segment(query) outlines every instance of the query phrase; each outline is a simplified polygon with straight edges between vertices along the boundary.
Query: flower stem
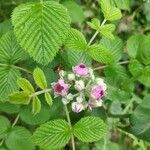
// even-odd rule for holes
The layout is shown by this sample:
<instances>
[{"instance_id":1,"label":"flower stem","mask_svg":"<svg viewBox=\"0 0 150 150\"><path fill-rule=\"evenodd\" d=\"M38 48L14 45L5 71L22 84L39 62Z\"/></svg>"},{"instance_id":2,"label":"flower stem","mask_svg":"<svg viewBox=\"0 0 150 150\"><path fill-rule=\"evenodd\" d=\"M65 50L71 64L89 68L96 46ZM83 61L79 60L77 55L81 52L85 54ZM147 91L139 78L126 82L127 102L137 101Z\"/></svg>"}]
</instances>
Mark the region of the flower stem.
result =
<instances>
[{"instance_id":1,"label":"flower stem","mask_svg":"<svg viewBox=\"0 0 150 150\"><path fill-rule=\"evenodd\" d=\"M95 33L90 40L88 44L88 46L90 46L92 42L93 42L97 35L98 35L99 31L96 31ZM102 27L106 22L106 20L104 19L101 25Z\"/></svg>"},{"instance_id":2,"label":"flower stem","mask_svg":"<svg viewBox=\"0 0 150 150\"><path fill-rule=\"evenodd\" d=\"M67 106L68 105L64 105L66 115L67 119L68 122L71 129L72 129L72 127L69 113ZM75 142L73 134L72 133L71 140L72 146L72 150L75 150Z\"/></svg>"},{"instance_id":3,"label":"flower stem","mask_svg":"<svg viewBox=\"0 0 150 150\"><path fill-rule=\"evenodd\" d=\"M12 127L14 127L18 121L20 116L18 115L20 114L18 114L14 121L12 125Z\"/></svg>"}]
</instances>

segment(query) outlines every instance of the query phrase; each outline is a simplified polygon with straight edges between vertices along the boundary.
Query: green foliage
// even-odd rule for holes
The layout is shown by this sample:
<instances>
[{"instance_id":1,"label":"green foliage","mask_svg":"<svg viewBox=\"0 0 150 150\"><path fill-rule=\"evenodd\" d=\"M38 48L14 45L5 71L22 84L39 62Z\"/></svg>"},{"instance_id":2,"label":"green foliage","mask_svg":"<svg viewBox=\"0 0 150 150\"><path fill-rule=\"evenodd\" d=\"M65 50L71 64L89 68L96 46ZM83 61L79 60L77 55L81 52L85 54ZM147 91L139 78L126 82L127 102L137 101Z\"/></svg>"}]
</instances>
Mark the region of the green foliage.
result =
<instances>
[{"instance_id":1,"label":"green foliage","mask_svg":"<svg viewBox=\"0 0 150 150\"><path fill-rule=\"evenodd\" d=\"M31 57L39 63L45 65L52 61L56 55L57 52L67 36L69 27L70 25L70 20L69 15L65 8L60 4L56 2L52 1L46 1L48 2L38 3L30 3L22 4L16 8L13 12L12 17L12 21L17 39L22 47L28 52Z\"/></svg>"},{"instance_id":2,"label":"green foliage","mask_svg":"<svg viewBox=\"0 0 150 150\"><path fill-rule=\"evenodd\" d=\"M65 146L68 142L71 136L71 131L70 127L66 121L64 120L59 119L59 120L50 121L42 125L38 128L36 130L33 135L33 139L35 143L41 147L46 149L51 148L61 148Z\"/></svg>"},{"instance_id":3,"label":"green foliage","mask_svg":"<svg viewBox=\"0 0 150 150\"><path fill-rule=\"evenodd\" d=\"M32 105L32 113L35 115L40 112L41 108L41 103L38 97L36 95L34 98L33 96Z\"/></svg>"},{"instance_id":4,"label":"green foliage","mask_svg":"<svg viewBox=\"0 0 150 150\"><path fill-rule=\"evenodd\" d=\"M92 29L99 30L100 26L100 20L96 19L98 18L94 18L90 20L92 21L91 22L87 22L87 23Z\"/></svg>"},{"instance_id":5,"label":"green foliage","mask_svg":"<svg viewBox=\"0 0 150 150\"><path fill-rule=\"evenodd\" d=\"M25 91L30 93L34 93L35 92L33 87L31 83L27 80L24 78L19 78L17 82L20 88Z\"/></svg>"},{"instance_id":6,"label":"green foliage","mask_svg":"<svg viewBox=\"0 0 150 150\"><path fill-rule=\"evenodd\" d=\"M103 37L100 42L103 46L112 52L114 59L116 62L120 60L122 57L123 49L123 45L124 47L122 40L119 38L117 37L116 36L114 40L110 40L108 39Z\"/></svg>"},{"instance_id":7,"label":"green foliage","mask_svg":"<svg viewBox=\"0 0 150 150\"><path fill-rule=\"evenodd\" d=\"M145 97L140 105L136 107L136 108L131 116L130 121L131 119L131 132L137 136L145 140L150 141L150 136L149 138L150 132L150 113L149 111L150 107L150 103L149 98L150 100L150 95L149 95L145 96Z\"/></svg>"},{"instance_id":8,"label":"green foliage","mask_svg":"<svg viewBox=\"0 0 150 150\"><path fill-rule=\"evenodd\" d=\"M81 32L77 30L72 28L72 30L71 28L67 38L65 42L65 45L68 49L73 50L80 50L81 51L86 50L87 44L86 40L82 33Z\"/></svg>"},{"instance_id":9,"label":"green foliage","mask_svg":"<svg viewBox=\"0 0 150 150\"><path fill-rule=\"evenodd\" d=\"M14 127L9 131L10 133L9 132L8 136L5 142L7 147L9 148L7 149L14 150L32 150L34 147L34 145L31 138L31 134L26 128L22 127Z\"/></svg>"},{"instance_id":10,"label":"green foliage","mask_svg":"<svg viewBox=\"0 0 150 150\"><path fill-rule=\"evenodd\" d=\"M51 106L53 102L53 101L51 96L48 92L44 94L45 98L46 101L49 106Z\"/></svg>"},{"instance_id":11,"label":"green foliage","mask_svg":"<svg viewBox=\"0 0 150 150\"><path fill-rule=\"evenodd\" d=\"M114 59L112 53L107 49L103 46L99 44L100 45L97 44L95 44L91 46L88 48L88 54L95 60L99 62L104 64L108 64L112 62L113 60L114 62Z\"/></svg>"},{"instance_id":12,"label":"green foliage","mask_svg":"<svg viewBox=\"0 0 150 150\"><path fill-rule=\"evenodd\" d=\"M6 137L8 131L11 126L9 120L6 118L2 116L0 116L0 139L2 139Z\"/></svg>"},{"instance_id":13,"label":"green foliage","mask_svg":"<svg viewBox=\"0 0 150 150\"><path fill-rule=\"evenodd\" d=\"M36 84L42 89L48 88L47 87L47 83L44 73L40 68L36 68L33 73L33 76Z\"/></svg>"},{"instance_id":14,"label":"green foliage","mask_svg":"<svg viewBox=\"0 0 150 150\"><path fill-rule=\"evenodd\" d=\"M9 102L15 104L25 104L25 105L29 104L30 100L29 93L24 91L20 91L22 92L16 92L10 95L9 98Z\"/></svg>"},{"instance_id":15,"label":"green foliage","mask_svg":"<svg viewBox=\"0 0 150 150\"><path fill-rule=\"evenodd\" d=\"M92 142L97 141L104 137L106 133L107 129L106 125L100 118L96 117L87 117L83 118L78 122L75 124L73 128L74 134L77 138L83 142Z\"/></svg>"},{"instance_id":16,"label":"green foliage","mask_svg":"<svg viewBox=\"0 0 150 150\"><path fill-rule=\"evenodd\" d=\"M71 18L71 22L76 23L82 23L83 22L85 18L84 13L81 7L75 2L71 0L63 0L62 4L67 8Z\"/></svg>"},{"instance_id":17,"label":"green foliage","mask_svg":"<svg viewBox=\"0 0 150 150\"><path fill-rule=\"evenodd\" d=\"M102 11L106 20L110 20L111 21L120 19L122 16L121 11L117 8L113 6L110 5L109 0L98 0L99 4L100 3Z\"/></svg>"},{"instance_id":18,"label":"green foliage","mask_svg":"<svg viewBox=\"0 0 150 150\"><path fill-rule=\"evenodd\" d=\"M9 95L18 89L17 80L20 76L20 72L17 69L9 67L0 67L0 100L3 101L4 101L8 100L8 95Z\"/></svg>"}]
</instances>

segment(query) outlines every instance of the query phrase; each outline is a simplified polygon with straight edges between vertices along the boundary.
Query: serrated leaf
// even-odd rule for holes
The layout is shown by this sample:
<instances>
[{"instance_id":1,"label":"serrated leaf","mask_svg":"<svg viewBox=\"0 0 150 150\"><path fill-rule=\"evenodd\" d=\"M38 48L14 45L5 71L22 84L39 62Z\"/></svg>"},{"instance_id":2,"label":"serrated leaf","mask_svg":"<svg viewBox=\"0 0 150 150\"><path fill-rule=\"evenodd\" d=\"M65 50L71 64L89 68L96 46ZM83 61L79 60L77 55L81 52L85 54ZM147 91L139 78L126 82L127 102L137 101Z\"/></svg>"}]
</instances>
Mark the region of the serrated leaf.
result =
<instances>
[{"instance_id":1,"label":"serrated leaf","mask_svg":"<svg viewBox=\"0 0 150 150\"><path fill-rule=\"evenodd\" d=\"M113 24L108 24L106 25L100 26L98 31L104 36L109 39L114 39L114 35L112 33L115 29L115 25Z\"/></svg>"},{"instance_id":2,"label":"serrated leaf","mask_svg":"<svg viewBox=\"0 0 150 150\"><path fill-rule=\"evenodd\" d=\"M10 121L6 118L2 116L0 116L0 139L5 138L7 134L9 129L11 126Z\"/></svg>"},{"instance_id":3,"label":"serrated leaf","mask_svg":"<svg viewBox=\"0 0 150 150\"><path fill-rule=\"evenodd\" d=\"M15 104L25 104L25 105L29 104L30 100L29 93L24 91L20 91L22 92L16 92L10 95L9 98L9 102Z\"/></svg>"},{"instance_id":4,"label":"serrated leaf","mask_svg":"<svg viewBox=\"0 0 150 150\"><path fill-rule=\"evenodd\" d=\"M35 92L33 86L32 85L27 79L23 78L19 78L17 81L18 84L21 89L25 91L30 93L34 93Z\"/></svg>"},{"instance_id":5,"label":"serrated leaf","mask_svg":"<svg viewBox=\"0 0 150 150\"><path fill-rule=\"evenodd\" d=\"M20 74L20 73L17 69L9 67L0 67L0 100L2 101L6 101L8 97L8 95L9 95L18 89L17 80L21 75Z\"/></svg>"},{"instance_id":6,"label":"serrated leaf","mask_svg":"<svg viewBox=\"0 0 150 150\"><path fill-rule=\"evenodd\" d=\"M36 68L33 73L33 76L36 84L42 89L48 88L47 87L47 83L44 73L40 68Z\"/></svg>"},{"instance_id":7,"label":"serrated leaf","mask_svg":"<svg viewBox=\"0 0 150 150\"><path fill-rule=\"evenodd\" d=\"M114 57L113 57L112 53L103 46L99 44L93 44L95 45L91 45L88 49L88 54L95 60L99 62L104 64L108 64L114 61Z\"/></svg>"},{"instance_id":8,"label":"serrated leaf","mask_svg":"<svg viewBox=\"0 0 150 150\"><path fill-rule=\"evenodd\" d=\"M150 132L150 111L149 113L150 107L150 103L149 98L150 100L150 95L149 95L145 96L145 97L140 105L136 107L136 108L130 118L131 124L131 132L140 138L144 139L145 140L150 141L150 136L149 138Z\"/></svg>"},{"instance_id":9,"label":"serrated leaf","mask_svg":"<svg viewBox=\"0 0 150 150\"><path fill-rule=\"evenodd\" d=\"M25 54L23 50L18 43L15 38L15 36L13 32L14 31L10 31L6 33L1 37L0 42L0 62L8 64L14 64L21 60L25 59L25 57L26 59Z\"/></svg>"},{"instance_id":10,"label":"serrated leaf","mask_svg":"<svg viewBox=\"0 0 150 150\"><path fill-rule=\"evenodd\" d=\"M35 60L39 63L45 65L52 61L56 55L60 47L64 41L68 34L68 30L70 26L70 18L68 13L65 7L58 3L53 1L45 1L47 2L39 3L30 3L22 4L15 8L12 15L12 22L14 26L16 37L20 44L29 54Z\"/></svg>"},{"instance_id":11,"label":"serrated leaf","mask_svg":"<svg viewBox=\"0 0 150 150\"><path fill-rule=\"evenodd\" d=\"M69 0L63 0L62 3L68 10L69 13L71 18L71 22L76 23L82 23L83 22L85 18L84 13L82 7L79 6L81 5L78 5L75 1Z\"/></svg>"},{"instance_id":12,"label":"serrated leaf","mask_svg":"<svg viewBox=\"0 0 150 150\"><path fill-rule=\"evenodd\" d=\"M32 113L35 115L40 112L41 108L41 103L38 97L36 95L34 98L33 96L32 105Z\"/></svg>"},{"instance_id":13,"label":"serrated leaf","mask_svg":"<svg viewBox=\"0 0 150 150\"><path fill-rule=\"evenodd\" d=\"M92 22L87 22L87 23L92 29L99 30L100 24L100 20L96 19L98 18L94 18L90 21Z\"/></svg>"},{"instance_id":14,"label":"serrated leaf","mask_svg":"<svg viewBox=\"0 0 150 150\"><path fill-rule=\"evenodd\" d=\"M48 105L51 106L53 102L51 95L47 92L46 94L45 92L45 99Z\"/></svg>"},{"instance_id":15,"label":"serrated leaf","mask_svg":"<svg viewBox=\"0 0 150 150\"><path fill-rule=\"evenodd\" d=\"M9 148L7 149L14 150L30 150L34 149L34 145L31 138L31 134L26 128L22 127L15 127L11 129L9 134L8 137L7 137L5 142L7 147Z\"/></svg>"},{"instance_id":16,"label":"serrated leaf","mask_svg":"<svg viewBox=\"0 0 150 150\"><path fill-rule=\"evenodd\" d=\"M33 135L33 139L35 143L41 147L46 149L47 148L61 148L63 147L68 143L71 136L71 130L69 124L64 120L60 119L58 120L50 121L42 125L38 128L36 130Z\"/></svg>"},{"instance_id":17,"label":"serrated leaf","mask_svg":"<svg viewBox=\"0 0 150 150\"><path fill-rule=\"evenodd\" d=\"M114 59L116 62L120 60L122 56L123 52L123 45L124 47L122 40L120 38L116 37L115 38L114 40L110 40L106 38L103 37L100 42L102 45L112 52Z\"/></svg>"},{"instance_id":18,"label":"serrated leaf","mask_svg":"<svg viewBox=\"0 0 150 150\"><path fill-rule=\"evenodd\" d=\"M105 123L98 117L86 117L84 118L83 118L78 122L74 125L73 130L74 134L77 138L83 142L94 142L99 140L104 137L107 131L107 128Z\"/></svg>"},{"instance_id":19,"label":"serrated leaf","mask_svg":"<svg viewBox=\"0 0 150 150\"><path fill-rule=\"evenodd\" d=\"M122 16L120 9L117 8L110 5L109 0L98 0L99 4L100 3L102 10L103 13L106 20L110 20L111 21L120 19Z\"/></svg>"},{"instance_id":20,"label":"serrated leaf","mask_svg":"<svg viewBox=\"0 0 150 150\"><path fill-rule=\"evenodd\" d=\"M80 50L81 51L86 50L87 44L86 40L84 36L81 32L77 30L72 28L72 30L71 28L67 38L65 42L65 45L68 49L73 50Z\"/></svg>"}]
</instances>

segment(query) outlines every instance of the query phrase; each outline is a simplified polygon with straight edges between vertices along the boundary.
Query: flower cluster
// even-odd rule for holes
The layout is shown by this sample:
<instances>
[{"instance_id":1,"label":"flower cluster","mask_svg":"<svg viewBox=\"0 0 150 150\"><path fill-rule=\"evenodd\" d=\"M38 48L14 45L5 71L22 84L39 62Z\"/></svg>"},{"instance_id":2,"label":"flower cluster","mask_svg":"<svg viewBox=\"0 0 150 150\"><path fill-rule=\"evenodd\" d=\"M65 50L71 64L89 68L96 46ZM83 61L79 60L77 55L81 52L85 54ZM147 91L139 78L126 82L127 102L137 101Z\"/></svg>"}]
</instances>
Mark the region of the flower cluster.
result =
<instances>
[{"instance_id":1,"label":"flower cluster","mask_svg":"<svg viewBox=\"0 0 150 150\"><path fill-rule=\"evenodd\" d=\"M87 67L85 64L80 64L72 68L72 72L66 72L62 70L59 73L60 78L57 82L53 83L52 82L52 87L55 97L61 96L63 104L66 105L69 103L71 103L72 111L78 113L87 108L91 111L94 107L98 107L102 106L102 96L103 98L106 94L106 84L105 84L103 79L95 76L92 69Z\"/></svg>"}]
</instances>

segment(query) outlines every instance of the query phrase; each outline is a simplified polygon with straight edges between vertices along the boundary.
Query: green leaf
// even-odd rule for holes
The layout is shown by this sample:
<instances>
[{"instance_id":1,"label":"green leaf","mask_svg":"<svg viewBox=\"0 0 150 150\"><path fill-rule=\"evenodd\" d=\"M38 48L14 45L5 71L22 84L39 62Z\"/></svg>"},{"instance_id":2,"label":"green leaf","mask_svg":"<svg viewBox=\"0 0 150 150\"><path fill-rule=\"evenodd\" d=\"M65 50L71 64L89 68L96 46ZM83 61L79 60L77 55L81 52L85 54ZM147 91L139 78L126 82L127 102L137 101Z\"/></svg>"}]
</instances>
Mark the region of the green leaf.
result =
<instances>
[{"instance_id":1,"label":"green leaf","mask_svg":"<svg viewBox=\"0 0 150 150\"><path fill-rule=\"evenodd\" d=\"M102 35L109 39L114 39L114 35L112 33L115 29L115 25L113 24L108 24L106 25L100 26L98 30Z\"/></svg>"},{"instance_id":2,"label":"green leaf","mask_svg":"<svg viewBox=\"0 0 150 150\"><path fill-rule=\"evenodd\" d=\"M52 112L51 112L49 107L44 105L44 104L41 105L41 109L39 113L35 115L32 114L32 108L31 104L27 106L23 108L22 107L21 113L20 111L19 115L22 121L26 123L26 124L33 125L37 125L42 124L49 120L50 116Z\"/></svg>"},{"instance_id":3,"label":"green leaf","mask_svg":"<svg viewBox=\"0 0 150 150\"><path fill-rule=\"evenodd\" d=\"M27 80L24 78L19 78L17 81L18 84L21 89L25 91L30 93L34 93L35 92L33 87L31 83Z\"/></svg>"},{"instance_id":4,"label":"green leaf","mask_svg":"<svg viewBox=\"0 0 150 150\"><path fill-rule=\"evenodd\" d=\"M103 37L100 42L103 46L112 52L114 59L116 62L120 60L122 56L123 52L123 45L124 47L122 40L119 38L117 37L116 36L114 40L110 40L106 38Z\"/></svg>"},{"instance_id":5,"label":"green leaf","mask_svg":"<svg viewBox=\"0 0 150 150\"><path fill-rule=\"evenodd\" d=\"M38 97L36 95L34 98L33 96L32 105L32 113L35 115L40 112L41 108L41 103Z\"/></svg>"},{"instance_id":6,"label":"green leaf","mask_svg":"<svg viewBox=\"0 0 150 150\"><path fill-rule=\"evenodd\" d=\"M0 67L0 99L1 101L5 101L9 99L6 98L8 98L8 94L9 95L18 89L17 80L20 76L21 76L19 71L17 69L9 67Z\"/></svg>"},{"instance_id":7,"label":"green leaf","mask_svg":"<svg viewBox=\"0 0 150 150\"><path fill-rule=\"evenodd\" d=\"M5 138L7 136L8 130L11 126L11 125L8 119L2 116L0 116L0 139Z\"/></svg>"},{"instance_id":8,"label":"green leaf","mask_svg":"<svg viewBox=\"0 0 150 150\"><path fill-rule=\"evenodd\" d=\"M36 130L33 135L33 138L34 142L42 148L61 148L63 147L68 143L71 136L71 130L69 125L65 120L59 119L58 120L50 121L42 125L38 128Z\"/></svg>"},{"instance_id":9,"label":"green leaf","mask_svg":"<svg viewBox=\"0 0 150 150\"><path fill-rule=\"evenodd\" d=\"M86 50L87 44L86 40L84 36L81 32L77 30L72 28L72 30L71 28L67 38L65 42L65 45L68 49L73 50L80 50L81 51Z\"/></svg>"},{"instance_id":10,"label":"green leaf","mask_svg":"<svg viewBox=\"0 0 150 150\"><path fill-rule=\"evenodd\" d=\"M122 16L120 9L117 8L110 5L109 0L98 0L99 4L100 3L102 11L106 20L110 20L111 21L115 20L119 20Z\"/></svg>"},{"instance_id":11,"label":"green leaf","mask_svg":"<svg viewBox=\"0 0 150 150\"><path fill-rule=\"evenodd\" d=\"M115 6L123 10L127 10L130 11L130 7L131 3L130 0L110 0L110 4L111 2L112 6Z\"/></svg>"},{"instance_id":12,"label":"green leaf","mask_svg":"<svg viewBox=\"0 0 150 150\"><path fill-rule=\"evenodd\" d=\"M29 93L24 91L20 91L22 92L16 92L10 95L9 98L9 102L15 104L25 104L25 105L29 104L30 100Z\"/></svg>"},{"instance_id":13,"label":"green leaf","mask_svg":"<svg viewBox=\"0 0 150 150\"><path fill-rule=\"evenodd\" d=\"M83 8L79 6L81 5L79 5L75 2L71 0L63 0L62 4L67 8L71 18L71 22L74 23L82 23L83 22L85 18L84 13L82 9Z\"/></svg>"},{"instance_id":14,"label":"green leaf","mask_svg":"<svg viewBox=\"0 0 150 150\"><path fill-rule=\"evenodd\" d=\"M47 87L47 83L44 73L40 68L36 68L33 73L33 76L36 84L42 89L48 88Z\"/></svg>"},{"instance_id":15,"label":"green leaf","mask_svg":"<svg viewBox=\"0 0 150 150\"><path fill-rule=\"evenodd\" d=\"M88 55L86 51L80 52L81 51L72 50L68 50L61 54L61 55L63 58L66 64L66 66L69 66L69 68L73 68L71 67L77 65L81 63L85 63L86 65L91 66L92 62L92 60L90 56Z\"/></svg>"},{"instance_id":16,"label":"green leaf","mask_svg":"<svg viewBox=\"0 0 150 150\"><path fill-rule=\"evenodd\" d=\"M17 113L20 111L20 106L18 105L11 104L8 102L0 102L0 112L4 112L8 114L12 114Z\"/></svg>"},{"instance_id":17,"label":"green leaf","mask_svg":"<svg viewBox=\"0 0 150 150\"><path fill-rule=\"evenodd\" d=\"M9 148L7 149L14 150L30 150L34 149L34 145L31 138L31 134L26 128L22 127L16 127L12 128L5 142L7 147Z\"/></svg>"},{"instance_id":18,"label":"green leaf","mask_svg":"<svg viewBox=\"0 0 150 150\"><path fill-rule=\"evenodd\" d=\"M28 3L19 5L13 12L12 17L12 22L14 26L16 37L20 44L29 54L35 60L39 63L45 65L52 61L56 55L60 47L63 43L68 34L68 30L70 27L70 18L68 13L65 7L58 3L53 1L45 1L47 2L39 3Z\"/></svg>"},{"instance_id":19,"label":"green leaf","mask_svg":"<svg viewBox=\"0 0 150 150\"><path fill-rule=\"evenodd\" d=\"M97 44L95 44L91 46L88 48L88 54L95 60L99 62L104 64L108 64L112 62L113 60L114 62L114 59L112 53L103 46L99 44L100 45Z\"/></svg>"},{"instance_id":20,"label":"green leaf","mask_svg":"<svg viewBox=\"0 0 150 150\"><path fill-rule=\"evenodd\" d=\"M73 128L74 134L77 138L83 142L94 142L99 140L104 137L107 131L107 127L105 123L98 117L86 117L84 118L83 118L78 122L75 124Z\"/></svg>"},{"instance_id":21,"label":"green leaf","mask_svg":"<svg viewBox=\"0 0 150 150\"><path fill-rule=\"evenodd\" d=\"M47 92L46 94L45 92L45 99L48 105L51 106L53 102L51 95Z\"/></svg>"},{"instance_id":22,"label":"green leaf","mask_svg":"<svg viewBox=\"0 0 150 150\"><path fill-rule=\"evenodd\" d=\"M24 60L26 57L25 53L24 52L20 46L17 42L15 38L15 36L13 32L14 31L10 31L8 32L1 37L0 42L0 62L8 64L14 64L20 61L20 60Z\"/></svg>"},{"instance_id":23,"label":"green leaf","mask_svg":"<svg viewBox=\"0 0 150 150\"><path fill-rule=\"evenodd\" d=\"M131 131L134 135L138 136L138 137L148 141L150 141L150 114L150 103L149 98L150 100L150 95L149 95L145 96L145 97L140 105L136 107L136 108L130 118L131 124Z\"/></svg>"},{"instance_id":24,"label":"green leaf","mask_svg":"<svg viewBox=\"0 0 150 150\"><path fill-rule=\"evenodd\" d=\"M92 22L87 22L87 23L92 29L99 30L100 26L100 20L96 19L98 18L94 18L90 21Z\"/></svg>"}]
</instances>

